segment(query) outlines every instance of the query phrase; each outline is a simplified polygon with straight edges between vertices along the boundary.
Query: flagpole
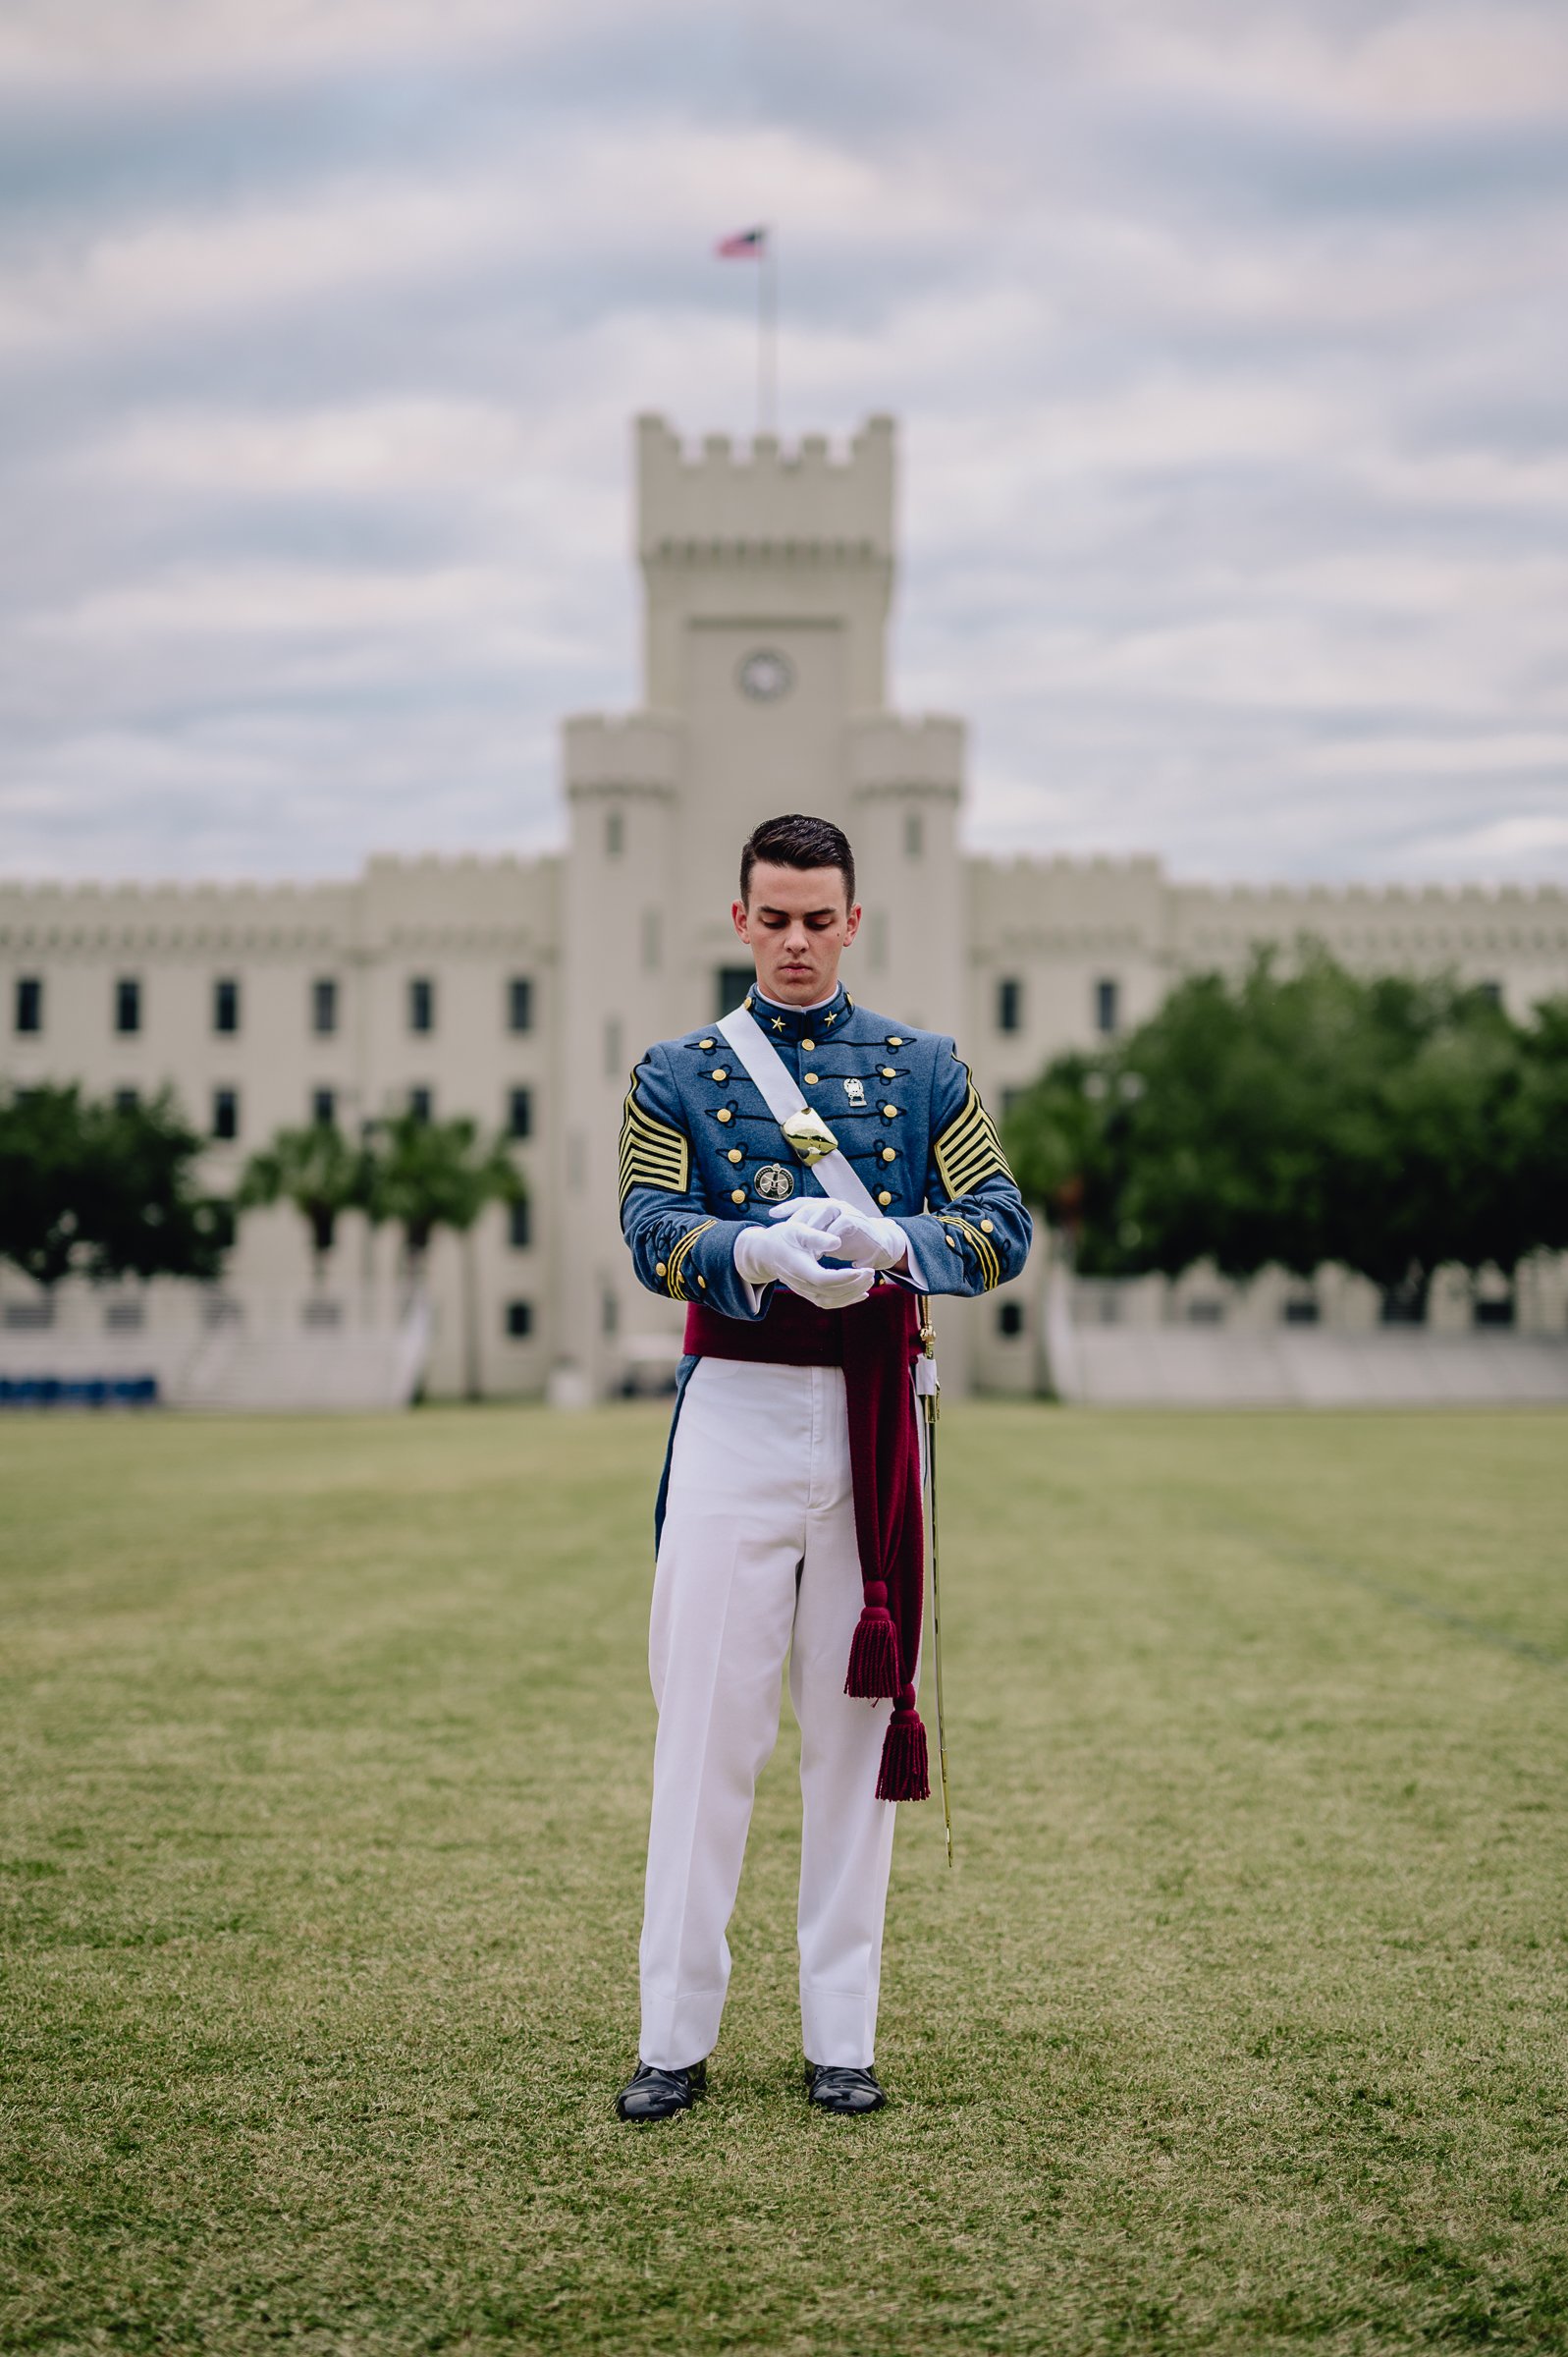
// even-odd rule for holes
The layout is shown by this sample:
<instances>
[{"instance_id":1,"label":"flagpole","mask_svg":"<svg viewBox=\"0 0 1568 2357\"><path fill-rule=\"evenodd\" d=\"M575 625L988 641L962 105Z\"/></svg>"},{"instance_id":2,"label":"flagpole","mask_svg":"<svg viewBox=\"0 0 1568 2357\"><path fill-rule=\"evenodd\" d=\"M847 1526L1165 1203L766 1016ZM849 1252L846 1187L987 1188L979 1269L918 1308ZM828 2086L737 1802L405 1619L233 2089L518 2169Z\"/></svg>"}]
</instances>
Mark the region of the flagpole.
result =
<instances>
[{"instance_id":1,"label":"flagpole","mask_svg":"<svg viewBox=\"0 0 1568 2357\"><path fill-rule=\"evenodd\" d=\"M758 434L775 434L778 429L778 349L776 230L772 225L766 225L759 264L758 291Z\"/></svg>"}]
</instances>

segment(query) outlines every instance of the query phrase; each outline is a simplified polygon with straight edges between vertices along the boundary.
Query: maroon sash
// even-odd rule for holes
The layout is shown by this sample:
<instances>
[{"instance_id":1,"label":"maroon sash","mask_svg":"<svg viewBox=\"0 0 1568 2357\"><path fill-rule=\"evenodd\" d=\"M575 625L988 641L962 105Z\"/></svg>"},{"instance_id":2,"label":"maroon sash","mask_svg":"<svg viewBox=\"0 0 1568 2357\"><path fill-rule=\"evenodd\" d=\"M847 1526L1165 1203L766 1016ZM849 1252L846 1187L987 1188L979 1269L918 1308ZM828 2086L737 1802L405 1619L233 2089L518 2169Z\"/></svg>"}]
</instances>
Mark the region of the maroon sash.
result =
<instances>
[{"instance_id":1,"label":"maroon sash","mask_svg":"<svg viewBox=\"0 0 1568 2357\"><path fill-rule=\"evenodd\" d=\"M852 1641L844 1691L855 1698L893 1700L877 1784L878 1797L891 1800L929 1798L926 1734L915 1707L913 1673L919 1651L924 1581L919 1445L911 1369L921 1350L916 1295L902 1287L878 1284L861 1303L840 1311L822 1310L783 1288L776 1288L763 1317L755 1322L730 1318L695 1302L687 1308L684 1346L686 1353L757 1363L844 1368L854 1513L863 1588L863 1611Z\"/></svg>"}]
</instances>

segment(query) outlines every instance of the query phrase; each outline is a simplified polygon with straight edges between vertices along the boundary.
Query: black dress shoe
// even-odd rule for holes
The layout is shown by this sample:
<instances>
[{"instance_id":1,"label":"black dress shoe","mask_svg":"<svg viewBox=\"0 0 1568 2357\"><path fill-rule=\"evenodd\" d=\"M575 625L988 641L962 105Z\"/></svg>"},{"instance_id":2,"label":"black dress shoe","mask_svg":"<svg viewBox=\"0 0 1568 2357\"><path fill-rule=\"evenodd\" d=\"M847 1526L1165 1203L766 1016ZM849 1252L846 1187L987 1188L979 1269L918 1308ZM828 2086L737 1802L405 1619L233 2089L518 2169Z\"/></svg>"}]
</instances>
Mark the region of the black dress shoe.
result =
<instances>
[{"instance_id":1,"label":"black dress shoe","mask_svg":"<svg viewBox=\"0 0 1568 2357\"><path fill-rule=\"evenodd\" d=\"M808 2061L805 2066L808 2099L811 2104L829 2111L845 2114L862 2114L882 2108L887 2100L872 2068L813 2065Z\"/></svg>"},{"instance_id":2,"label":"black dress shoe","mask_svg":"<svg viewBox=\"0 0 1568 2357\"><path fill-rule=\"evenodd\" d=\"M689 2108L706 2091L706 2067L703 2061L682 2069L664 2069L639 2062L635 2073L618 2095L616 2109L621 2119L644 2124L663 2119Z\"/></svg>"}]
</instances>

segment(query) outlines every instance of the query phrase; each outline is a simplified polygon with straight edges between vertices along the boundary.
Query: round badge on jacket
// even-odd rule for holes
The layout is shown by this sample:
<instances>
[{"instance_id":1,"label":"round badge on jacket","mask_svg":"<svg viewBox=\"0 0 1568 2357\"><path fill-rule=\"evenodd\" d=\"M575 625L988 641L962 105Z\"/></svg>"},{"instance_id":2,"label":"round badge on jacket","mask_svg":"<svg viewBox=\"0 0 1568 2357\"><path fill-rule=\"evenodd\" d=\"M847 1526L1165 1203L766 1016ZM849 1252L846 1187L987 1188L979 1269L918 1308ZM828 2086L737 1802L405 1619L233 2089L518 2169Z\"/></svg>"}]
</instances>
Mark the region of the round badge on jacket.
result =
<instances>
[{"instance_id":1,"label":"round badge on jacket","mask_svg":"<svg viewBox=\"0 0 1568 2357\"><path fill-rule=\"evenodd\" d=\"M795 1190L795 1175L789 1168L778 1161L759 1168L753 1179L754 1192L762 1199L771 1203L786 1200Z\"/></svg>"}]
</instances>

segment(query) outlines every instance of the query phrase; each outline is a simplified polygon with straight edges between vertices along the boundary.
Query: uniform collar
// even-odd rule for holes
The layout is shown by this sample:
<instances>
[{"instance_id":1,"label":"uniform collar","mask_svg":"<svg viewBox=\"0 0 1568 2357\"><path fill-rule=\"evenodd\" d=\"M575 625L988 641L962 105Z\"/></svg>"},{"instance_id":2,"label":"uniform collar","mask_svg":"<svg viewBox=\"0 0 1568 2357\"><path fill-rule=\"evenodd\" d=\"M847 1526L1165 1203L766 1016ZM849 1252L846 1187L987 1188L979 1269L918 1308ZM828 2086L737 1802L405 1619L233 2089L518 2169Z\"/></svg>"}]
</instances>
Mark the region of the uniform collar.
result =
<instances>
[{"instance_id":1,"label":"uniform collar","mask_svg":"<svg viewBox=\"0 0 1568 2357\"><path fill-rule=\"evenodd\" d=\"M768 999L754 986L743 1003L765 1034L774 1043L787 1042L794 1044L807 1037L817 1041L831 1039L843 1028L852 1010L852 1001L840 982L832 999L812 1009L785 1008Z\"/></svg>"}]
</instances>

